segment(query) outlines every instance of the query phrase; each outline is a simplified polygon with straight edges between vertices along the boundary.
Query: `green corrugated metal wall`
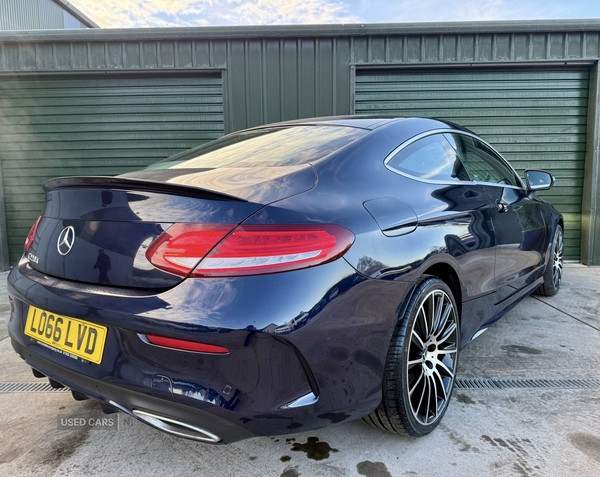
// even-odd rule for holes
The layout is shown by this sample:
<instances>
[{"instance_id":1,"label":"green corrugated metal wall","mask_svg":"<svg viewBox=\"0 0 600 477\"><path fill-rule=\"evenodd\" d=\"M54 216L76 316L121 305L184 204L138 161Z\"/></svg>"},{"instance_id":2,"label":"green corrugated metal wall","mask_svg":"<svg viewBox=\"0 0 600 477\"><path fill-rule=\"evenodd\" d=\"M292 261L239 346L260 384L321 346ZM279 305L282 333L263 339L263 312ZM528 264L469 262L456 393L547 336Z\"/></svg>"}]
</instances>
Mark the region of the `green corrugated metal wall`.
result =
<instances>
[{"instance_id":1,"label":"green corrugated metal wall","mask_svg":"<svg viewBox=\"0 0 600 477\"><path fill-rule=\"evenodd\" d=\"M550 170L558 180L551 191L540 193L563 213L565 220L565 250L567 259L580 259L581 213L586 145L586 132L589 84L589 68L572 68L554 69L509 68L484 70L474 69L456 71L440 70L402 71L358 71L356 79L355 111L360 114L389 113L441 118L454 121L469 128L486 139L506 157L522 176L525 168L538 168Z\"/></svg>"},{"instance_id":2,"label":"green corrugated metal wall","mask_svg":"<svg viewBox=\"0 0 600 477\"><path fill-rule=\"evenodd\" d=\"M12 263L22 254L22 244L32 223L42 210L44 198L39 185L46 180L61 175L114 175L134 170L203 142L215 139L223 134L223 92L221 76L196 76L164 77L95 78L7 81L0 82L0 156L3 178L10 257Z\"/></svg>"},{"instance_id":3,"label":"green corrugated metal wall","mask_svg":"<svg viewBox=\"0 0 600 477\"><path fill-rule=\"evenodd\" d=\"M74 32L57 30L20 32L0 32L0 82L59 76L65 80L87 74L141 75L147 77L213 74L218 71L223 73L224 131L229 132L270 122L319 115L351 114L354 110L355 72L378 68L408 71L418 68L430 68L430 72L453 68L455 73L483 72L482 67L505 68L508 72L531 71L551 64L567 68L584 64L591 68L585 178L583 184L581 259L588 264L600 264L600 129L600 82L597 78L600 55L600 22L596 20L541 20L534 22L501 22L347 25L309 25L135 29L87 29ZM564 181L569 180L577 187L581 185L579 164L583 151L563 151L562 160L552 164L560 170ZM1 235L6 231L0 188L0 265L8 266L8 260L3 260L6 244ZM563 205L570 222L576 222L578 204ZM569 119L568 127L585 126L584 116ZM0 170L3 183L11 183L12 170ZM574 177L565 177L563 169L573 170ZM562 128L568 126L547 122L545 126ZM512 153L491 139L510 158ZM472 125L467 117L465 123L480 131L483 126ZM565 146L583 148L582 142ZM549 112L546 122L556 120ZM495 120L487 119L491 127L496 126ZM515 128L522 126L515 117ZM515 152L516 157L529 157ZM575 155L577 164L570 164Z\"/></svg>"}]
</instances>

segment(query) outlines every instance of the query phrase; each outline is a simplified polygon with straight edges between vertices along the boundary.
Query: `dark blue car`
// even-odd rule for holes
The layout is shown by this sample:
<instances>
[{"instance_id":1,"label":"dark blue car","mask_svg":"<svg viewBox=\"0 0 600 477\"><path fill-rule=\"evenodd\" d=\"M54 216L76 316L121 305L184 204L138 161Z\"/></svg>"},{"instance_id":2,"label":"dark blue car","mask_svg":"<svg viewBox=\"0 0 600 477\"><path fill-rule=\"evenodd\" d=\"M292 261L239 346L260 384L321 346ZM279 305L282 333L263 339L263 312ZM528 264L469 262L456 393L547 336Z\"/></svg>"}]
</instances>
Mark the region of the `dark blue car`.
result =
<instances>
[{"instance_id":1,"label":"dark blue car","mask_svg":"<svg viewBox=\"0 0 600 477\"><path fill-rule=\"evenodd\" d=\"M47 376L53 386L70 388L75 399L98 399L106 412L119 410L171 434L211 443L228 443L245 438L302 431L359 418L387 431L419 436L434 430L446 410L452 393L459 351L532 291L553 296L559 289L562 274L563 218L552 206L536 196L535 191L551 187L554 179L545 171L527 171L525 183L491 146L468 130L447 122L423 118L337 117L280 123L237 132L132 173L116 177L66 177L45 182L46 207L28 235L23 256L9 274L9 289L12 307L9 329L14 348L39 377Z\"/></svg>"}]
</instances>

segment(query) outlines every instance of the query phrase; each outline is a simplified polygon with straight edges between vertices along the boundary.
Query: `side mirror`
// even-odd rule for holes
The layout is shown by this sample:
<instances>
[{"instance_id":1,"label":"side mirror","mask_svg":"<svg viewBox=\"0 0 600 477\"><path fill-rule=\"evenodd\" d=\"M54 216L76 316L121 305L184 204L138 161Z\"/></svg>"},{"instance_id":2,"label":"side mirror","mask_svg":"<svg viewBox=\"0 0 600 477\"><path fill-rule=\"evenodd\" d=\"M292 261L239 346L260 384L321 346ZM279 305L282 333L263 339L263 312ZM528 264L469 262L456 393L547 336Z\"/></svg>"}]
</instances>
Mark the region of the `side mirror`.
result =
<instances>
[{"instance_id":1,"label":"side mirror","mask_svg":"<svg viewBox=\"0 0 600 477\"><path fill-rule=\"evenodd\" d=\"M529 191L549 190L553 186L555 179L551 174L545 171L541 170L526 170L525 172L526 184Z\"/></svg>"}]
</instances>

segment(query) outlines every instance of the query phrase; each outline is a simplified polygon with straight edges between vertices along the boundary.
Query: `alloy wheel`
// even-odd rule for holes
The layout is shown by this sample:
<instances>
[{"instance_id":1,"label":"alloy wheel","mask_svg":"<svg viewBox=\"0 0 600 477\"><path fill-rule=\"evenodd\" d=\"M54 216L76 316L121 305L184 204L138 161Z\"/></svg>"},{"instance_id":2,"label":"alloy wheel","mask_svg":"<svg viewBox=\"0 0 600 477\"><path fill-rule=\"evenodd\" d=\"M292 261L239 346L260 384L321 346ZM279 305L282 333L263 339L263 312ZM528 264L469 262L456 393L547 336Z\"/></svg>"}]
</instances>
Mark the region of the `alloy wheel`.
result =
<instances>
[{"instance_id":1,"label":"alloy wheel","mask_svg":"<svg viewBox=\"0 0 600 477\"><path fill-rule=\"evenodd\" d=\"M563 266L564 244L563 235L562 231L558 230L557 235L554 246L553 255L553 283L555 288L558 289L560 285L562 277L563 271Z\"/></svg>"},{"instance_id":2,"label":"alloy wheel","mask_svg":"<svg viewBox=\"0 0 600 477\"><path fill-rule=\"evenodd\" d=\"M421 303L411 331L408 353L407 368L408 390L411 411L416 420L423 425L430 425L436 422L442 415L448 403L455 377L457 362L458 325L456 311L452 301L444 291L438 289L430 292Z\"/></svg>"}]
</instances>

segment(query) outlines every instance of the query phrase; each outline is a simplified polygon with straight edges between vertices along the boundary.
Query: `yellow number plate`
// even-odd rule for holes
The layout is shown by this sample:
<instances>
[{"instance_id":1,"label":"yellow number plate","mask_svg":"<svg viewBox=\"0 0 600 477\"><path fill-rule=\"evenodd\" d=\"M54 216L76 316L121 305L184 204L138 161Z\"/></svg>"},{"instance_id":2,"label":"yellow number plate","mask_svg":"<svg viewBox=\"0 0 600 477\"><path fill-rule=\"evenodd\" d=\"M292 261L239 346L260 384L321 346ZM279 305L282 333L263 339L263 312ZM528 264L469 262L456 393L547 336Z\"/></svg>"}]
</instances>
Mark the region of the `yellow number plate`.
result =
<instances>
[{"instance_id":1,"label":"yellow number plate","mask_svg":"<svg viewBox=\"0 0 600 477\"><path fill-rule=\"evenodd\" d=\"M26 335L63 352L97 364L101 363L107 334L107 328L71 317L61 316L30 306L24 331Z\"/></svg>"}]
</instances>

